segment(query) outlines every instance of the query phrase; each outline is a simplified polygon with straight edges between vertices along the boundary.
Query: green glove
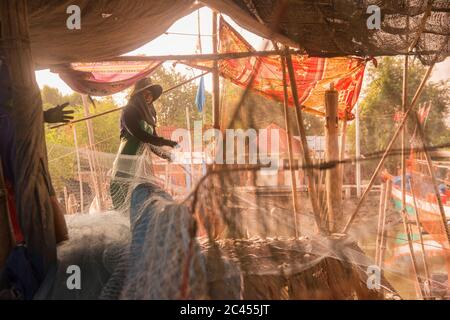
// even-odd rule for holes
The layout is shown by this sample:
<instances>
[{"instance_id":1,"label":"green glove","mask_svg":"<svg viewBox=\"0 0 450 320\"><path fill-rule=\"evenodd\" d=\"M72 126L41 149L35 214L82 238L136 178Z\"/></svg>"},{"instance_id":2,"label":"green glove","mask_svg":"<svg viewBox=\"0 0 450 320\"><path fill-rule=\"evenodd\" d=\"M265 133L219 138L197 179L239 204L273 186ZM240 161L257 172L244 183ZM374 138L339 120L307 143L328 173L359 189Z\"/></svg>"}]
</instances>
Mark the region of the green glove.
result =
<instances>
[{"instance_id":1,"label":"green glove","mask_svg":"<svg viewBox=\"0 0 450 320\"><path fill-rule=\"evenodd\" d=\"M59 123L61 122L66 123L75 118L71 115L74 113L74 110L63 110L69 105L69 101L65 103L57 106L44 111L44 121L48 123Z\"/></svg>"}]
</instances>

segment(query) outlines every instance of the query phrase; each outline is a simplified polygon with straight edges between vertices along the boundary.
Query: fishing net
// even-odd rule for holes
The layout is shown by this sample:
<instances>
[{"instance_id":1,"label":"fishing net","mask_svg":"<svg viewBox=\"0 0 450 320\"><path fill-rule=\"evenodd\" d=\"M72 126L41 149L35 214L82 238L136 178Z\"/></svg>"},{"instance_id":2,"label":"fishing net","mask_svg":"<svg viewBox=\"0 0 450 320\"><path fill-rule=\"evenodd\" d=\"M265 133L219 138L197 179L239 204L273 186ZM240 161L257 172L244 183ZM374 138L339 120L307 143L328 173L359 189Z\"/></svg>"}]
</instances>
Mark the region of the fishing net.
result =
<instances>
[{"instance_id":1,"label":"fishing net","mask_svg":"<svg viewBox=\"0 0 450 320\"><path fill-rule=\"evenodd\" d=\"M158 157L145 146L138 155L122 157L120 166L114 165L116 154L107 151L106 139L93 147L89 145L49 145L49 163L58 197L67 210L70 240L58 247L59 264L53 275L42 288L36 298L91 299L375 299L423 298L448 299L448 283L444 249L426 233L420 241L417 227L407 224L411 242L405 232L402 216L396 207L395 192L388 193L380 180L363 205L348 234L319 234L311 203L301 151L297 148L295 174L298 197L298 214L293 211L291 174L286 164L287 152L277 152L277 166L270 169L259 164L217 164L204 170L209 154L192 164L181 161L169 162ZM314 176L323 217L327 216L324 181L327 170L324 164L322 144L310 143L313 154ZM227 127L247 129L262 126L260 117L247 116L238 106L235 119L230 119ZM114 210L110 185L114 170L121 173L123 206ZM67 289L67 268L72 264L81 268L82 290ZM353 197L343 197L344 222L355 209L357 202ZM349 189L348 195L355 195L354 180L350 175L343 180ZM286 143L286 134L271 136L281 145ZM392 176L393 190L398 189L398 178ZM172 151L182 159L186 149ZM409 242L413 248L415 263L413 267ZM214 149L204 140L204 150ZM243 159L250 160L249 148ZM248 94L249 101L257 98ZM64 162L64 171L58 170ZM223 104L228 102L225 94Z\"/></svg>"},{"instance_id":2,"label":"fishing net","mask_svg":"<svg viewBox=\"0 0 450 320\"><path fill-rule=\"evenodd\" d=\"M412 46L414 52L423 64L429 65L444 60L449 54L449 37L450 31L448 22L450 3L445 0L426 1L418 0L389 1L369 0L362 1L358 0L327 0L325 1L288 1L279 25L280 33L286 36L305 49L312 56L365 55L369 56L406 54ZM278 4L277 1L267 0L262 1L242 0L235 0L234 2L256 20L270 23L274 11ZM367 8L375 5L380 11L380 28L368 28L369 17L374 13Z\"/></svg>"},{"instance_id":3,"label":"fishing net","mask_svg":"<svg viewBox=\"0 0 450 320\"><path fill-rule=\"evenodd\" d=\"M281 2L272 0L205 0L201 3L181 0L169 2L161 0L149 2L145 1L137 1L131 5L128 1L118 0L103 1L93 4L87 0L79 0L77 4L83 13L83 23L90 28L82 28L75 33L59 26L53 21L65 21L67 17L66 10L72 3L67 0L46 0L29 3L30 23L30 36L34 59L38 66L44 67L76 61L97 61L106 60L133 50L162 34L176 20L192 12L203 4L231 17L248 30L263 37L294 47L301 46L309 55L322 57L355 55L359 56L376 56L406 54L411 45L414 54L425 64L442 61L449 55L449 2L445 0L405 0L399 1L377 0L323 0L287 1L276 32L270 26ZM368 13L367 8L373 4L379 7L381 21L379 28L368 29L367 22L372 13ZM149 29L144 26L151 22L154 26ZM114 18L101 17L107 13ZM122 19L113 19L119 15Z\"/></svg>"}]
</instances>

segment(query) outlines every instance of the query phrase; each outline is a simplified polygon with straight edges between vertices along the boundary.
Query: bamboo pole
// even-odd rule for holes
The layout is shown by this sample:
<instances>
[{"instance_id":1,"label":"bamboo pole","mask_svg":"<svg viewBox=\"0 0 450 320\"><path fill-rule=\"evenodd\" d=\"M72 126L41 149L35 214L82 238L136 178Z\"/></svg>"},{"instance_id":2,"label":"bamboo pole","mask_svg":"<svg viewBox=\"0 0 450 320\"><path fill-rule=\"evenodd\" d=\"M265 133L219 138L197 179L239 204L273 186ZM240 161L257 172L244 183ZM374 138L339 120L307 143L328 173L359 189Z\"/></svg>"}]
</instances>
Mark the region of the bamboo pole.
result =
<instances>
[{"instance_id":1,"label":"bamboo pole","mask_svg":"<svg viewBox=\"0 0 450 320\"><path fill-rule=\"evenodd\" d=\"M197 12L197 33L198 49L200 54L202 54L201 34L200 13L200 9L198 9Z\"/></svg>"},{"instance_id":2,"label":"bamboo pole","mask_svg":"<svg viewBox=\"0 0 450 320\"><path fill-rule=\"evenodd\" d=\"M413 271L418 285L420 289L420 293L422 300L424 297L423 291L418 273L417 263L414 250L413 239L411 238L411 234L408 229L408 218L406 206L406 191L407 193L406 184L407 184L406 177L406 154L405 150L406 134L406 126L404 125L401 130L401 188L402 192L401 203L401 210L402 220L410 251L410 255L413 267ZM404 59L403 77L402 94L402 114L405 115L407 109L408 89L408 76L409 56L405 54Z\"/></svg>"},{"instance_id":3,"label":"bamboo pole","mask_svg":"<svg viewBox=\"0 0 450 320\"><path fill-rule=\"evenodd\" d=\"M427 141L418 117L417 113L414 113L414 117L417 124L417 127L420 139L427 164L428 170L431 177L434 190L433 190L436 196L438 204L441 221L443 225L443 229L446 236L447 244L447 248L450 249L450 243L449 228L447 222L442 200L438 187L435 175L431 157L427 148ZM449 276L450 279L450 273ZM449 283L450 286L450 280Z\"/></svg>"},{"instance_id":4,"label":"bamboo pole","mask_svg":"<svg viewBox=\"0 0 450 320\"><path fill-rule=\"evenodd\" d=\"M433 186L434 192L436 196L439 208L439 212L443 229L447 242L446 249L444 246L445 253L446 251L445 257L447 268L447 275L448 279L447 284L448 288L450 289L450 252L449 254L450 246L450 238L449 227L447 223L447 219L445 213L444 207L442 203L442 199L438 189L437 184L436 177L434 173L433 162L427 147L427 140L418 116L417 113L414 113L414 118L416 122L416 128L419 135L422 146L423 151L427 165L429 174L430 174Z\"/></svg>"},{"instance_id":5,"label":"bamboo pole","mask_svg":"<svg viewBox=\"0 0 450 320\"><path fill-rule=\"evenodd\" d=\"M347 133L347 113L345 113L342 125L342 131L341 136L339 160L344 162L345 156L346 137ZM342 196L343 190L344 180L344 176L345 164L341 163L339 167L339 185L338 185L340 189L338 193Z\"/></svg>"},{"instance_id":6,"label":"bamboo pole","mask_svg":"<svg viewBox=\"0 0 450 320\"><path fill-rule=\"evenodd\" d=\"M50 129L54 129L65 126L74 124L80 122L96 118L110 113L122 110L125 107L120 107L112 109L96 114L92 115L82 118L74 120L69 122L56 125L50 127ZM201 74L182 82L168 89L163 91L163 95L164 94L173 90L183 85L203 76L209 73L209 71L208 71Z\"/></svg>"},{"instance_id":7,"label":"bamboo pole","mask_svg":"<svg viewBox=\"0 0 450 320\"><path fill-rule=\"evenodd\" d=\"M193 157L193 149L192 142L191 133L190 116L189 107L190 106L186 105L186 122L188 133L188 138L190 157L190 163L191 179L192 183L190 184L194 185L195 183L194 163L193 162L194 158Z\"/></svg>"},{"instance_id":8,"label":"bamboo pole","mask_svg":"<svg viewBox=\"0 0 450 320\"><path fill-rule=\"evenodd\" d=\"M378 263L379 268L382 270L384 266L384 262L386 246L387 237L386 234L387 233L386 228L386 214L389 203L392 187L391 179L386 182L386 187L385 192L383 210L383 215L381 223L380 244Z\"/></svg>"},{"instance_id":9,"label":"bamboo pole","mask_svg":"<svg viewBox=\"0 0 450 320\"><path fill-rule=\"evenodd\" d=\"M77 137L76 126L73 126L73 131L74 141L76 152L77 167L79 180L80 198L80 212L83 213L84 211L84 194L82 177L81 172L81 167L79 149Z\"/></svg>"},{"instance_id":10,"label":"bamboo pole","mask_svg":"<svg viewBox=\"0 0 450 320\"><path fill-rule=\"evenodd\" d=\"M381 246L381 238L383 215L385 212L385 206L384 208L385 201L387 182L381 185L380 199L379 206L378 222L377 227L376 247L375 250L375 261L376 265L380 267L379 256L380 256Z\"/></svg>"},{"instance_id":11,"label":"bamboo pole","mask_svg":"<svg viewBox=\"0 0 450 320\"><path fill-rule=\"evenodd\" d=\"M426 257L426 253L423 238L421 227L421 223L419 215L419 209L417 205L417 202L415 194L415 186L413 180L411 176L410 182L411 188L411 192L413 200L415 215L416 224L418 229L419 236L421 247L422 257L422 261L424 268L425 273L424 290L427 294L425 296L430 293L430 276L429 269Z\"/></svg>"},{"instance_id":12,"label":"bamboo pole","mask_svg":"<svg viewBox=\"0 0 450 320\"><path fill-rule=\"evenodd\" d=\"M414 251L413 240L412 240L410 231L408 227L408 218L406 210L406 206L405 209L402 208L401 212L402 222L404 230L405 236L406 234L412 265L412 270L418 286L418 292L421 299L425 298L424 297L421 282L419 277L417 263Z\"/></svg>"},{"instance_id":13,"label":"bamboo pole","mask_svg":"<svg viewBox=\"0 0 450 320\"><path fill-rule=\"evenodd\" d=\"M401 183L402 194L401 201L402 205L401 206L402 213L406 216L406 154L405 150L406 130L405 126L403 126L401 132L401 178L402 176ZM408 55L405 55L404 60L403 76L402 97L402 114L404 115L406 111L407 107L408 87Z\"/></svg>"},{"instance_id":14,"label":"bamboo pole","mask_svg":"<svg viewBox=\"0 0 450 320\"><path fill-rule=\"evenodd\" d=\"M368 185L360 199L355 209L344 228L342 233L347 233L351 225L359 211L363 203L371 189L382 167L392 148L394 143L399 135L402 129L406 122L409 115L413 109L417 102L428 78L429 77L434 66L434 62L431 66L429 66L419 86L416 91L415 95L412 101L404 115L402 120L395 132L373 174L370 180Z\"/></svg>"},{"instance_id":15,"label":"bamboo pole","mask_svg":"<svg viewBox=\"0 0 450 320\"><path fill-rule=\"evenodd\" d=\"M238 59L252 57L279 56L277 55L281 54L276 50L265 50L261 51L237 52L220 53L202 54L173 55L142 56L121 56L109 59L106 61L184 61L189 61L208 60L213 61L229 59ZM294 50L290 49L289 52L291 54L305 54L305 52L298 50ZM103 61L85 61L88 62L105 62ZM212 37L214 39L214 29Z\"/></svg>"},{"instance_id":16,"label":"bamboo pole","mask_svg":"<svg viewBox=\"0 0 450 320\"><path fill-rule=\"evenodd\" d=\"M338 124L338 92L334 89L334 85L332 82L329 89L325 93L326 124L325 129L326 144L325 161L330 162L335 161L339 159ZM342 219L342 189L340 175L341 165L328 169L326 172L326 188L327 206L329 229L332 233L336 231Z\"/></svg>"},{"instance_id":17,"label":"bamboo pole","mask_svg":"<svg viewBox=\"0 0 450 320\"><path fill-rule=\"evenodd\" d=\"M219 84L219 75L218 64L217 60L213 60L212 77L212 84L213 84L212 88L213 92L212 99L213 110L212 115L213 113L213 128L220 129L220 104L219 89L220 91ZM213 54L217 54L218 46L218 31L217 20L218 16L216 11L213 11L212 18L212 46Z\"/></svg>"},{"instance_id":18,"label":"bamboo pole","mask_svg":"<svg viewBox=\"0 0 450 320\"><path fill-rule=\"evenodd\" d=\"M91 176L92 176L95 195L101 210L103 209L103 199L101 189L102 184L100 176L101 174L98 168L97 160L95 156L96 149L95 146L95 140L93 128L91 120L87 120L86 123L88 136L89 146L89 150L88 159L90 164ZM82 95L82 99L85 113L85 116L90 116L89 111L89 103L86 95Z\"/></svg>"},{"instance_id":19,"label":"bamboo pole","mask_svg":"<svg viewBox=\"0 0 450 320\"><path fill-rule=\"evenodd\" d=\"M360 158L361 160L360 141L360 108L358 103L356 104L355 117L355 140L356 166L356 172L355 176L356 180L356 194L358 198L361 197L361 165Z\"/></svg>"},{"instance_id":20,"label":"bamboo pole","mask_svg":"<svg viewBox=\"0 0 450 320\"><path fill-rule=\"evenodd\" d=\"M314 180L314 172L312 168L312 163L309 152L309 149L306 138L306 132L304 126L301 108L299 101L294 70L292 60L290 54L286 54L286 63L289 75L290 82L292 95L294 101L297 124L300 136L301 143L303 154L303 163L307 166L306 170L308 183L308 189L316 224L319 230L328 234L330 231L323 227L321 220L321 212L320 207L318 201L316 187Z\"/></svg>"},{"instance_id":21,"label":"bamboo pole","mask_svg":"<svg viewBox=\"0 0 450 320\"><path fill-rule=\"evenodd\" d=\"M297 220L298 214L298 202L297 187L297 183L295 175L295 170L293 169L294 161L293 157L292 136L291 126L290 125L288 115L288 95L287 86L286 69L285 62L282 56L280 56L282 72L283 80L283 87L284 97L283 110L286 130L288 146L289 164L289 169L291 177L291 185L292 201L294 213L294 222L295 236L298 237L300 232Z\"/></svg>"}]
</instances>

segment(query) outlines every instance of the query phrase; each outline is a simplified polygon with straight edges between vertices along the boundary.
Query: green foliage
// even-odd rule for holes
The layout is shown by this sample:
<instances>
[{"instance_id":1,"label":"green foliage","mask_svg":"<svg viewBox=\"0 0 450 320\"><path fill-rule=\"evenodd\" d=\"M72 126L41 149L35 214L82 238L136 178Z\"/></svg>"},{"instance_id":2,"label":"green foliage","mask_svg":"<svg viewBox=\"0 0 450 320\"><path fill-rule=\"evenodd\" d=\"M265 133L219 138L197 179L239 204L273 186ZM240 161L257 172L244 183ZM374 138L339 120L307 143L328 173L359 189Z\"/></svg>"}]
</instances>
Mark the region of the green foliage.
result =
<instances>
[{"instance_id":1,"label":"green foliage","mask_svg":"<svg viewBox=\"0 0 450 320\"><path fill-rule=\"evenodd\" d=\"M66 180L77 179L77 168L74 138L74 129L70 126L65 126L58 129L46 129L46 139L48 147L49 161L49 165L54 185L57 190L61 190ZM119 122L120 112L114 112L91 120L94 128L94 138L97 151L115 154L119 144ZM42 94L44 108L52 107L57 103L70 102L72 107L75 111L74 115L75 119L85 117L85 113L80 95L76 93L69 95L62 95L57 89L47 87L46 91L47 95ZM90 104L90 113L98 113L118 107L110 97L95 99L95 108ZM81 122L74 125L77 135L78 148L84 148L88 146L89 142L86 122ZM86 159L82 163L82 170L88 170Z\"/></svg>"},{"instance_id":2,"label":"green foliage","mask_svg":"<svg viewBox=\"0 0 450 320\"><path fill-rule=\"evenodd\" d=\"M57 129L46 129L46 137L48 148L50 172L56 189L60 191L66 180L78 179L73 127L68 126ZM203 116L197 109L195 103L198 81L193 81L162 95L155 104L158 115L158 126L165 126L186 127L186 105L190 110L191 124L195 120L201 120ZM120 142L120 110L91 120L93 125L94 137L97 151L111 154L111 158L116 153ZM75 111L74 118L78 119L85 116L81 95L77 93L66 95L61 94L58 89L44 86L41 92L44 108L46 109L68 101ZM153 83L160 84L165 90L189 79L173 70L161 67L152 76ZM110 96L95 99L95 108L90 104L90 115L119 107ZM89 145L86 121L75 124L79 149ZM206 91L206 103L204 107L207 123L211 123L211 95ZM82 161L83 171L88 170L87 161Z\"/></svg>"},{"instance_id":3,"label":"green foliage","mask_svg":"<svg viewBox=\"0 0 450 320\"><path fill-rule=\"evenodd\" d=\"M367 88L365 99L360 103L361 135L361 154L366 154L385 149L398 125L394 120L395 113L402 111L402 93L403 57L386 57L379 60L378 68L370 67L368 71L370 82ZM432 83L428 82L421 95L415 109L417 111L420 104L431 101L431 109L425 126L425 130L429 144L434 145L450 142L450 131L446 124L450 96L445 83ZM408 75L408 102L411 102L427 68L422 66L418 60L414 61L410 59ZM409 147L410 138L415 128L415 122L411 120L407 122L406 146ZM354 146L354 122L349 128L349 142ZM392 156L388 162L388 167L393 167L399 159ZM399 148L401 139L397 139L394 148Z\"/></svg>"},{"instance_id":4,"label":"green foliage","mask_svg":"<svg viewBox=\"0 0 450 320\"><path fill-rule=\"evenodd\" d=\"M211 123L212 116L212 97L209 92L205 92L206 98L206 102L203 108L203 114L198 111L195 103L195 99L198 87L199 78L164 94L154 103L157 113L159 126L173 126L179 128L186 128L186 107L189 108L190 119L192 127L194 121L202 120L206 111L206 123ZM166 90L179 84L191 78L176 72L172 69L167 69L161 66L151 75L152 82L160 85Z\"/></svg>"},{"instance_id":5,"label":"green foliage","mask_svg":"<svg viewBox=\"0 0 450 320\"><path fill-rule=\"evenodd\" d=\"M236 108L241 100L244 90L228 81L224 82L224 90L222 90L222 105L227 108L224 113L228 120L229 126L237 128L253 128L258 129L265 128L273 123L282 128L286 127L284 115L284 110L283 103L267 98L254 92L249 91L239 111L236 112ZM307 113L303 113L304 123L307 135L323 135L324 126L324 122L323 118ZM288 107L288 120L291 128L294 135L299 135L297 127L296 117L294 108ZM236 113L236 117L233 123L232 115Z\"/></svg>"}]
</instances>

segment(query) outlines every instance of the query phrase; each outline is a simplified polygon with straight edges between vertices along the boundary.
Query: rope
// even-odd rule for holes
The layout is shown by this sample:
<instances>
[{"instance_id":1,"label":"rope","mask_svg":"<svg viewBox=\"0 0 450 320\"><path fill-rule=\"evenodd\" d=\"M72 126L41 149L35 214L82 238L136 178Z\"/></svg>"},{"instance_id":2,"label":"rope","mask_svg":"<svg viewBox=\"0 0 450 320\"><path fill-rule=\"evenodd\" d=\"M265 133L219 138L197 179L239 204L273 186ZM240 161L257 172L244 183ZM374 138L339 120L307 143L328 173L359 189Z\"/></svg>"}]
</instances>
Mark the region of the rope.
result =
<instances>
[{"instance_id":1,"label":"rope","mask_svg":"<svg viewBox=\"0 0 450 320\"><path fill-rule=\"evenodd\" d=\"M121 110L125 107L117 107L119 108L112 109L96 114L86 117L74 120L69 122L56 125L50 127L50 129L54 129L84 121L88 120L117 111ZM206 72L184 81L166 90L161 94L163 94L167 93L179 87L196 79L209 73L211 71L206 71Z\"/></svg>"}]
</instances>

